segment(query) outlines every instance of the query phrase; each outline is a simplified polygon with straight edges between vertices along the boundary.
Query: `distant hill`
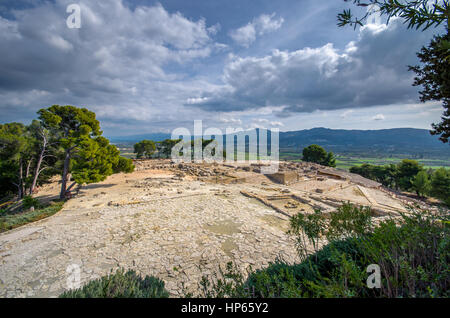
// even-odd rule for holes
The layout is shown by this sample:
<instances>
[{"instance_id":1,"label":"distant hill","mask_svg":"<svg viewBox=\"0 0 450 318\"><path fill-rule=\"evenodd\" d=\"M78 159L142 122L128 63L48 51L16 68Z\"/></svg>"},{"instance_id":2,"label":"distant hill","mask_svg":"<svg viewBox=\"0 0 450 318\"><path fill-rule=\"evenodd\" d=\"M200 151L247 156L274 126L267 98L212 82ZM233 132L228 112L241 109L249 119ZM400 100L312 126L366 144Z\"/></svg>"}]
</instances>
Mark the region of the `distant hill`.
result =
<instances>
[{"instance_id":1,"label":"distant hill","mask_svg":"<svg viewBox=\"0 0 450 318\"><path fill-rule=\"evenodd\" d=\"M322 128L316 128L308 130L285 132L280 133L280 145L281 151L300 151L305 147L311 144L316 144L320 145L328 150L339 154L378 155L384 156L389 154L420 158L428 158L432 157L441 158L450 158L450 146L441 142L436 136L430 135L429 131L424 129L401 128L378 130L338 130Z\"/></svg>"},{"instance_id":2,"label":"distant hill","mask_svg":"<svg viewBox=\"0 0 450 318\"><path fill-rule=\"evenodd\" d=\"M280 152L301 152L304 147L313 144L317 144L323 147L328 151L333 151L335 154L365 156L372 157L376 156L385 157L391 156L415 158L439 158L450 159L450 146L439 141L437 137L430 135L429 131L424 129L402 128L375 130L339 130L323 128L312 128L314 129L286 132L280 132ZM171 134L159 133L146 134L118 137L110 137L111 142L115 143L132 144L144 139L159 141L170 138Z\"/></svg>"}]
</instances>

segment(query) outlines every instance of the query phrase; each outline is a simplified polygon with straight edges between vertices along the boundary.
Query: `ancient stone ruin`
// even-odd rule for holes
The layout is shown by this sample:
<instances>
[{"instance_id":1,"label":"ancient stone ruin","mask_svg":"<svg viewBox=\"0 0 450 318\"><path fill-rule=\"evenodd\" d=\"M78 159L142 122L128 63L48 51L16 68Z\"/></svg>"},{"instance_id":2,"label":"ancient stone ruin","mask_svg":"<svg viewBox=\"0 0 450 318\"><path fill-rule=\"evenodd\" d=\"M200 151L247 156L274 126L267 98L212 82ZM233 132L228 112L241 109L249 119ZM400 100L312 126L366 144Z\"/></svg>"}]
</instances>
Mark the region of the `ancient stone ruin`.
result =
<instances>
[{"instance_id":1,"label":"ancient stone ruin","mask_svg":"<svg viewBox=\"0 0 450 318\"><path fill-rule=\"evenodd\" d=\"M280 162L278 172L268 176L260 173L264 163L174 163L169 160L135 160L136 171L130 174L117 174L100 183L83 187L79 194L66 203L63 210L49 218L0 234L0 297L41 297L56 296L67 289L68 268L79 268L81 284L109 273L119 267L135 270L143 274L156 276L164 280L171 296L180 296L182 291L196 291L202 276L212 274L231 260L245 274L250 267L255 271L280 258L291 264L299 261L294 239L287 234L290 217L298 213L312 213L316 209L332 214L344 201L371 207L377 221L407 211L405 204L417 203L391 192L375 182L346 172L309 163ZM57 196L60 185L56 182L41 188L41 196Z\"/></svg>"}]
</instances>

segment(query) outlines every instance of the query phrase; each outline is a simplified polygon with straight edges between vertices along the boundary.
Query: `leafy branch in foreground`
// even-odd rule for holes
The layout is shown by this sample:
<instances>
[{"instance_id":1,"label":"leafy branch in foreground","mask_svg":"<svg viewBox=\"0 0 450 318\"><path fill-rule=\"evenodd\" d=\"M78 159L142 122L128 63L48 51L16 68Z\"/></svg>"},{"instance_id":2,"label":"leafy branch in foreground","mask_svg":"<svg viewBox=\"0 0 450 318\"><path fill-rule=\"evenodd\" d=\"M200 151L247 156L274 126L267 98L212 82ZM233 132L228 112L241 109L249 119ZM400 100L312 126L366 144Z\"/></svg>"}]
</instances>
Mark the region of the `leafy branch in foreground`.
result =
<instances>
[{"instance_id":1,"label":"leafy branch in foreground","mask_svg":"<svg viewBox=\"0 0 450 318\"><path fill-rule=\"evenodd\" d=\"M420 66L411 66L408 68L417 74L413 86L422 86L423 90L420 93L420 100L424 102L433 100L438 101L443 101L444 112L441 123L433 124L431 132L432 135L440 135L439 139L445 143L449 142L450 133L449 84L450 80L449 71L450 57L449 24L448 19L450 15L450 0L406 0L402 1L396 0L343 0L347 2L352 1L355 6L362 7L369 7L364 15L360 17L354 15L350 9L344 11L338 15L338 26L342 27L348 25L352 26L356 29L357 26L363 26L370 16L375 15L383 16L387 17L387 23L389 23L390 19L396 17L402 19L409 29L414 29L424 31L433 26L437 27L445 23L447 34L434 37L428 47L423 47L417 55L422 63Z\"/></svg>"},{"instance_id":2,"label":"leafy branch in foreground","mask_svg":"<svg viewBox=\"0 0 450 318\"><path fill-rule=\"evenodd\" d=\"M408 69L416 73L413 86L422 86L422 90L419 93L421 102L434 101L442 101L444 110L441 123L432 124L433 129L431 132L432 135L440 135L440 140L445 143L449 143L450 133L450 35L448 34L441 36L435 36L427 47L423 47L417 55L421 62L421 65L411 66Z\"/></svg>"},{"instance_id":3,"label":"leafy branch in foreground","mask_svg":"<svg viewBox=\"0 0 450 318\"><path fill-rule=\"evenodd\" d=\"M346 2L352 1L357 7L368 7L369 9L364 15L359 17L354 15L350 9L344 11L338 15L338 26L342 27L348 25L355 27L359 26L363 26L370 15L377 14L387 17L387 22L394 17L398 17L402 19L408 24L408 28L420 29L423 31L433 26L436 27L444 23L447 24L447 29L449 28L448 23L448 19L450 12L449 0L436 0L432 1L426 0L412 0L408 1L390 0L343 0Z\"/></svg>"}]
</instances>

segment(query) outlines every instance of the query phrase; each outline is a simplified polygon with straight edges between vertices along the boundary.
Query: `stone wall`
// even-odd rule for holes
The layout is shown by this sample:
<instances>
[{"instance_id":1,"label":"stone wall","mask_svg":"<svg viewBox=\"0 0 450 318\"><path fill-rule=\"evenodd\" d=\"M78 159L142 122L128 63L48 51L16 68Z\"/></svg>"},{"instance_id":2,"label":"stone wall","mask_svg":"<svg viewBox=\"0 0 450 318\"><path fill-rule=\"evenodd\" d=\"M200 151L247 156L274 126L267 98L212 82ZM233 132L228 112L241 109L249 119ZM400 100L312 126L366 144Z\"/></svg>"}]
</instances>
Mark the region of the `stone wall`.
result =
<instances>
[{"instance_id":1,"label":"stone wall","mask_svg":"<svg viewBox=\"0 0 450 318\"><path fill-rule=\"evenodd\" d=\"M282 184L286 185L298 182L299 180L299 176L297 172L295 171L282 171L284 172L280 172L268 175L269 178L273 181Z\"/></svg>"}]
</instances>

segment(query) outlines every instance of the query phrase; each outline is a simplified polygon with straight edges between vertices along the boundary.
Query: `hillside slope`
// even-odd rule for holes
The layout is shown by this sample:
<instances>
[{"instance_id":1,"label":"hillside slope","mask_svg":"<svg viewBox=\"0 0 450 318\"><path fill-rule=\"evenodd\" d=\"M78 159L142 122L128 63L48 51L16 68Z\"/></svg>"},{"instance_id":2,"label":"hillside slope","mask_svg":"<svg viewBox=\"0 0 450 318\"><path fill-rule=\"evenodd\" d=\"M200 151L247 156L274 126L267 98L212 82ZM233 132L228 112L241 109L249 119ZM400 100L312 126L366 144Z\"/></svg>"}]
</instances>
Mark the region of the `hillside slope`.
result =
<instances>
[{"instance_id":1,"label":"hillside slope","mask_svg":"<svg viewBox=\"0 0 450 318\"><path fill-rule=\"evenodd\" d=\"M401 155L412 155L416 157L429 157L450 158L450 146L439 141L437 137L430 135L429 131L422 129L402 128L379 130L337 130L322 128L313 128L315 129L280 133L280 148L285 151L299 151L303 148L311 144L318 144L329 150L342 154L350 154L355 153L361 155L369 154L372 155L386 155L390 154Z\"/></svg>"}]
</instances>

